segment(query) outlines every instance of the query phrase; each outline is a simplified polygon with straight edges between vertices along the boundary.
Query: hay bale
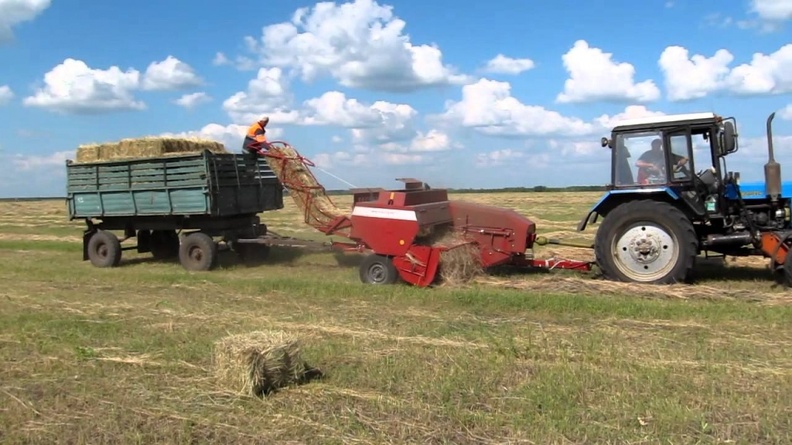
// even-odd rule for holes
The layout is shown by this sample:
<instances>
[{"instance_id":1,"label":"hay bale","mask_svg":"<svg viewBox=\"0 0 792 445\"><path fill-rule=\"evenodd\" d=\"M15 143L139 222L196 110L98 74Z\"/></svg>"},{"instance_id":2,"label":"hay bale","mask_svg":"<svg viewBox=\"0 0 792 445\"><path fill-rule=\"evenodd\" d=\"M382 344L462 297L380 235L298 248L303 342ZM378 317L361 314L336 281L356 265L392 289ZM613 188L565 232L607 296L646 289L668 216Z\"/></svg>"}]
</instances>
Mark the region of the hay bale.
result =
<instances>
[{"instance_id":1,"label":"hay bale","mask_svg":"<svg viewBox=\"0 0 792 445\"><path fill-rule=\"evenodd\" d=\"M438 278L443 284L454 285L468 282L484 274L484 269L481 261L479 245L465 238L463 234L449 226L435 227L429 235L422 237L418 240L420 244L447 249L441 252L438 273Z\"/></svg>"},{"instance_id":2,"label":"hay bale","mask_svg":"<svg viewBox=\"0 0 792 445\"><path fill-rule=\"evenodd\" d=\"M256 331L245 334L230 335L215 342L214 357L215 377L220 385L242 394L260 396L290 385L302 382L317 371L306 364L301 358L300 340L281 331Z\"/></svg>"},{"instance_id":3,"label":"hay bale","mask_svg":"<svg viewBox=\"0 0 792 445\"><path fill-rule=\"evenodd\" d=\"M76 163L88 163L124 159L137 159L168 156L177 156L198 153L207 150L216 153L228 153L223 144L215 141L196 138L154 137L145 137L141 138L128 138L112 143L88 144L79 146L76 155Z\"/></svg>"}]
</instances>

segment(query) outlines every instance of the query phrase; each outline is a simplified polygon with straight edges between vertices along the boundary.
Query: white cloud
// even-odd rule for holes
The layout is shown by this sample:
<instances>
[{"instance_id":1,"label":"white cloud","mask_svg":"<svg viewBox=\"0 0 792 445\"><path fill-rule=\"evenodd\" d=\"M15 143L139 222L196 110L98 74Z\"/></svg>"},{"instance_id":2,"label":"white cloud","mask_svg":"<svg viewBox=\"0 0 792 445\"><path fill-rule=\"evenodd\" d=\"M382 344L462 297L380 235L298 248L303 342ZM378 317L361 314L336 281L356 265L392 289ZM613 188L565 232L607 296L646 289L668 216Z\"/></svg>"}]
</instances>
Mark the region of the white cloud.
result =
<instances>
[{"instance_id":1,"label":"white cloud","mask_svg":"<svg viewBox=\"0 0 792 445\"><path fill-rule=\"evenodd\" d=\"M89 68L84 61L68 58L44 75L44 86L37 89L34 95L24 99L24 105L51 109L55 111L69 113L93 113L114 110L140 110L145 109L144 103L135 99L132 92L138 88L140 81L140 73L134 69L123 71L115 65L105 70Z\"/></svg>"},{"instance_id":2,"label":"white cloud","mask_svg":"<svg viewBox=\"0 0 792 445\"><path fill-rule=\"evenodd\" d=\"M757 13L761 19L771 21L777 21L792 20L792 1L788 0L752 0L751 5L751 11Z\"/></svg>"},{"instance_id":3,"label":"white cloud","mask_svg":"<svg viewBox=\"0 0 792 445\"><path fill-rule=\"evenodd\" d=\"M425 134L420 132L416 135L411 144L411 151L418 152L427 152L444 151L451 148L450 138L446 133L433 129Z\"/></svg>"},{"instance_id":4,"label":"white cloud","mask_svg":"<svg viewBox=\"0 0 792 445\"><path fill-rule=\"evenodd\" d=\"M762 31L769 32L775 31L781 29L784 21L792 20L792 1L788 0L751 0L749 11L758 18L754 20L746 20L739 23L742 28L759 27Z\"/></svg>"},{"instance_id":5,"label":"white cloud","mask_svg":"<svg viewBox=\"0 0 792 445\"><path fill-rule=\"evenodd\" d=\"M578 40L570 50L562 56L563 63L570 76L565 83L564 91L557 96L557 101L563 103L569 103L599 101L616 101L647 102L657 100L660 96L660 91L652 80L635 81L635 67L629 63L613 61L611 53L605 53L601 49L590 47L586 41Z\"/></svg>"},{"instance_id":6,"label":"white cloud","mask_svg":"<svg viewBox=\"0 0 792 445\"><path fill-rule=\"evenodd\" d=\"M56 152L49 155L27 155L17 154L11 159L16 171L37 171L42 169L55 168L63 168L67 159L74 159L76 152L73 150Z\"/></svg>"},{"instance_id":7,"label":"white cloud","mask_svg":"<svg viewBox=\"0 0 792 445\"><path fill-rule=\"evenodd\" d=\"M217 52L212 62L213 65L217 66L221 66L230 64L231 62L225 55L225 54L221 52Z\"/></svg>"},{"instance_id":8,"label":"white cloud","mask_svg":"<svg viewBox=\"0 0 792 445\"><path fill-rule=\"evenodd\" d=\"M594 120L605 130L609 130L616 126L621 120L651 117L662 116L666 114L659 111L652 111L641 105L631 105L626 107L624 111L612 116L604 114Z\"/></svg>"},{"instance_id":9,"label":"white cloud","mask_svg":"<svg viewBox=\"0 0 792 445\"><path fill-rule=\"evenodd\" d=\"M789 104L781 110L780 109L779 116L783 119L788 120L792 120L792 104Z\"/></svg>"},{"instance_id":10,"label":"white cloud","mask_svg":"<svg viewBox=\"0 0 792 445\"><path fill-rule=\"evenodd\" d=\"M13 99L14 95L14 94L10 87L6 85L2 85L4 86L0 86L0 106L4 105L8 103Z\"/></svg>"},{"instance_id":11,"label":"white cloud","mask_svg":"<svg viewBox=\"0 0 792 445\"><path fill-rule=\"evenodd\" d=\"M203 83L202 79L197 75L191 66L170 55L165 59L158 62L152 62L148 67L145 73L142 84L142 88L146 90L177 90L200 85Z\"/></svg>"},{"instance_id":12,"label":"white cloud","mask_svg":"<svg viewBox=\"0 0 792 445\"><path fill-rule=\"evenodd\" d=\"M502 149L476 154L475 164L480 167L492 167L501 166L526 159L528 156L525 152L506 148L508 149Z\"/></svg>"},{"instance_id":13,"label":"white cloud","mask_svg":"<svg viewBox=\"0 0 792 445\"><path fill-rule=\"evenodd\" d=\"M13 40L14 37L12 28L17 25L24 22L33 20L51 5L51 0L0 0L0 44Z\"/></svg>"},{"instance_id":14,"label":"white cloud","mask_svg":"<svg viewBox=\"0 0 792 445\"><path fill-rule=\"evenodd\" d=\"M665 82L669 100L680 101L702 98L714 92L729 91L738 94L781 94L792 92L792 44L788 44L768 55L755 52L750 63L745 63L731 69L729 66L734 59L733 55L725 49L720 49L711 58L697 54L690 57L687 49L679 46L672 46L665 49L659 60L659 64L665 75Z\"/></svg>"},{"instance_id":15,"label":"white cloud","mask_svg":"<svg viewBox=\"0 0 792 445\"><path fill-rule=\"evenodd\" d=\"M470 127L484 134L506 136L543 136L555 134L577 135L590 134L594 129L593 125L576 118L564 116L557 112L548 110L541 106L524 104L511 95L510 83L481 79L474 84L462 87L462 100L447 102L445 113L433 118L454 126Z\"/></svg>"},{"instance_id":16,"label":"white cloud","mask_svg":"<svg viewBox=\"0 0 792 445\"><path fill-rule=\"evenodd\" d=\"M211 97L207 93L203 92L192 93L186 94L173 102L176 104L188 109L194 108L200 105L211 101Z\"/></svg>"},{"instance_id":17,"label":"white cloud","mask_svg":"<svg viewBox=\"0 0 792 445\"><path fill-rule=\"evenodd\" d=\"M704 97L708 94L722 89L729 72L728 66L734 59L730 52L724 49L718 50L712 57L696 54L691 57L687 49L680 46L669 46L662 53L658 63L665 76L665 83L668 99L674 101L690 100Z\"/></svg>"},{"instance_id":18,"label":"white cloud","mask_svg":"<svg viewBox=\"0 0 792 445\"><path fill-rule=\"evenodd\" d=\"M224 101L223 107L229 114L234 122L247 124L253 122L263 115L269 116L272 123L295 123L299 116L297 112L287 109L293 100L289 90L288 80L280 68L260 68L257 77L249 82L247 90L238 92Z\"/></svg>"},{"instance_id":19,"label":"white cloud","mask_svg":"<svg viewBox=\"0 0 792 445\"><path fill-rule=\"evenodd\" d=\"M499 53L494 59L489 60L484 71L492 73L509 74L516 75L528 70L535 68L535 63L530 58L511 58Z\"/></svg>"},{"instance_id":20,"label":"white cloud","mask_svg":"<svg viewBox=\"0 0 792 445\"><path fill-rule=\"evenodd\" d=\"M750 64L742 64L732 69L728 79L728 84L732 91L742 94L783 94L792 92L792 44L788 44L771 54L754 53Z\"/></svg>"},{"instance_id":21,"label":"white cloud","mask_svg":"<svg viewBox=\"0 0 792 445\"><path fill-rule=\"evenodd\" d=\"M311 8L306 7L297 9L290 21L264 27L260 41L247 37L246 42L249 49L259 54L260 60L264 65L293 69L306 81L311 81L320 76L330 75L346 87L393 91L407 91L422 87L462 83L466 81L466 76L457 75L453 69L443 63L440 49L432 45L414 45L407 34L403 33L406 23L393 15L392 6L383 6L372 0L356 0L338 5L333 2L319 2Z\"/></svg>"}]
</instances>

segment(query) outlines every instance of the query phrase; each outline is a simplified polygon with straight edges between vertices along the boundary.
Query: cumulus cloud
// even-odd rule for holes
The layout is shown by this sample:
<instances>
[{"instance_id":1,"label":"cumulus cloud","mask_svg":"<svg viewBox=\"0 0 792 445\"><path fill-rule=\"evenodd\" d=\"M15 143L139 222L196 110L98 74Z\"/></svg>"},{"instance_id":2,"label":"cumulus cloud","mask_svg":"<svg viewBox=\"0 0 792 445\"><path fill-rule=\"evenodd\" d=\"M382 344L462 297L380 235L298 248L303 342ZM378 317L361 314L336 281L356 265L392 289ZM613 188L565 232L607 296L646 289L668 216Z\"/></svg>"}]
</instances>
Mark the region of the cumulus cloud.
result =
<instances>
[{"instance_id":1,"label":"cumulus cloud","mask_svg":"<svg viewBox=\"0 0 792 445\"><path fill-rule=\"evenodd\" d=\"M12 159L12 163L16 171L26 172L31 171L50 170L50 168L59 168L65 166L65 162L69 159L73 159L76 153L75 150L68 150L66 151L60 151L47 155L30 155L16 154Z\"/></svg>"},{"instance_id":2,"label":"cumulus cloud","mask_svg":"<svg viewBox=\"0 0 792 445\"><path fill-rule=\"evenodd\" d=\"M142 85L142 89L155 91L168 90L177 90L201 85L203 81L195 72L191 66L174 57L169 55L166 59L158 62L152 62L148 67L143 78Z\"/></svg>"},{"instance_id":3,"label":"cumulus cloud","mask_svg":"<svg viewBox=\"0 0 792 445\"><path fill-rule=\"evenodd\" d=\"M6 105L7 104L13 99L14 95L14 94L10 87L6 85L2 85L4 86L0 86L0 106Z\"/></svg>"},{"instance_id":4,"label":"cumulus cloud","mask_svg":"<svg viewBox=\"0 0 792 445\"><path fill-rule=\"evenodd\" d=\"M691 56L686 48L679 46L670 46L663 51L658 63L665 76L665 83L668 99L674 101L680 101L701 98L712 92L722 89L729 72L728 65L735 59L730 52L724 49L718 50L711 58L698 54Z\"/></svg>"},{"instance_id":5,"label":"cumulus cloud","mask_svg":"<svg viewBox=\"0 0 792 445\"><path fill-rule=\"evenodd\" d=\"M792 92L792 43L785 45L773 53L768 55L755 52L750 63L740 65L731 70L728 79L728 86L734 92L742 94L784 94Z\"/></svg>"},{"instance_id":6,"label":"cumulus cloud","mask_svg":"<svg viewBox=\"0 0 792 445\"><path fill-rule=\"evenodd\" d=\"M476 154L475 165L482 167L494 167L506 165L511 163L521 161L528 158L528 154L522 151L507 148L505 149L500 149Z\"/></svg>"},{"instance_id":7,"label":"cumulus cloud","mask_svg":"<svg viewBox=\"0 0 792 445\"><path fill-rule=\"evenodd\" d=\"M0 44L6 43L14 39L12 28L21 23L33 20L51 5L51 0L0 0Z\"/></svg>"},{"instance_id":8,"label":"cumulus cloud","mask_svg":"<svg viewBox=\"0 0 792 445\"><path fill-rule=\"evenodd\" d=\"M457 74L453 68L443 63L441 50L437 46L426 44L414 45L404 30L407 23L393 15L392 6L382 5L372 0L356 0L338 5L333 2L321 2L311 7L298 8L289 22L278 23L264 27L260 39L246 38L248 48L258 54L261 64L294 70L305 81L311 81L321 76L333 76L342 86L375 90L398 91L408 91L423 87L463 83L467 80L465 76Z\"/></svg>"},{"instance_id":9,"label":"cumulus cloud","mask_svg":"<svg viewBox=\"0 0 792 445\"><path fill-rule=\"evenodd\" d=\"M190 109L194 108L200 105L211 101L211 97L207 93L203 92L192 93L186 94L175 100L174 103L185 108Z\"/></svg>"},{"instance_id":10,"label":"cumulus cloud","mask_svg":"<svg viewBox=\"0 0 792 445\"><path fill-rule=\"evenodd\" d=\"M258 70L257 77L248 82L247 91L239 91L224 101L223 108L231 117L234 123L249 123L254 121L265 114L269 116L271 121L285 124L296 122L299 116L298 112L288 109L293 99L289 89L288 79L280 68L262 68Z\"/></svg>"},{"instance_id":11,"label":"cumulus cloud","mask_svg":"<svg viewBox=\"0 0 792 445\"><path fill-rule=\"evenodd\" d=\"M652 80L647 80L636 82L634 65L624 62L615 62L611 53L607 53L598 48L590 47L586 41L578 40L569 51L562 56L563 64L570 76L565 82L564 91L557 96L557 101L563 103L570 103L600 101L637 102L649 102L659 99L660 95L659 89Z\"/></svg>"},{"instance_id":12,"label":"cumulus cloud","mask_svg":"<svg viewBox=\"0 0 792 445\"><path fill-rule=\"evenodd\" d=\"M698 54L691 56L686 48L678 46L667 47L662 53L658 63L665 76L665 84L669 100L678 101L697 99L716 92L729 92L746 95L757 94L783 94L792 92L792 44L787 44L771 54L754 53L750 63L744 63L733 68L728 67L735 58L728 50L720 49L711 57Z\"/></svg>"},{"instance_id":13,"label":"cumulus cloud","mask_svg":"<svg viewBox=\"0 0 792 445\"><path fill-rule=\"evenodd\" d=\"M749 13L756 18L749 20L745 20L738 23L742 28L758 28L763 31L770 32L780 30L785 22L792 19L792 1L788 0L750 0Z\"/></svg>"},{"instance_id":14,"label":"cumulus cloud","mask_svg":"<svg viewBox=\"0 0 792 445\"><path fill-rule=\"evenodd\" d=\"M44 85L36 90L35 94L24 99L23 103L27 106L39 107L65 113L86 114L114 110L141 110L145 108L144 103L136 99L132 93L140 86L140 72L130 68L123 72L117 65L106 69L92 69L84 61L68 58L44 75Z\"/></svg>"},{"instance_id":15,"label":"cumulus cloud","mask_svg":"<svg viewBox=\"0 0 792 445\"><path fill-rule=\"evenodd\" d=\"M665 115L663 112L650 110L644 106L640 105L631 105L626 107L624 111L611 116L606 114L604 114L594 120L605 130L608 130L614 127L624 120L652 117L657 117Z\"/></svg>"},{"instance_id":16,"label":"cumulus cloud","mask_svg":"<svg viewBox=\"0 0 792 445\"><path fill-rule=\"evenodd\" d=\"M535 65L534 61L528 58L514 58L508 57L502 54L499 54L487 62L485 69L486 72L500 74L507 74L516 75L529 70L533 69Z\"/></svg>"},{"instance_id":17,"label":"cumulus cloud","mask_svg":"<svg viewBox=\"0 0 792 445\"><path fill-rule=\"evenodd\" d=\"M566 116L537 105L527 105L511 95L511 85L507 82L480 79L478 82L462 87L462 100L448 102L444 114L430 118L451 125L472 128L484 134L503 136L543 136L555 134L582 135L591 133L594 129L593 125L576 118Z\"/></svg>"}]
</instances>

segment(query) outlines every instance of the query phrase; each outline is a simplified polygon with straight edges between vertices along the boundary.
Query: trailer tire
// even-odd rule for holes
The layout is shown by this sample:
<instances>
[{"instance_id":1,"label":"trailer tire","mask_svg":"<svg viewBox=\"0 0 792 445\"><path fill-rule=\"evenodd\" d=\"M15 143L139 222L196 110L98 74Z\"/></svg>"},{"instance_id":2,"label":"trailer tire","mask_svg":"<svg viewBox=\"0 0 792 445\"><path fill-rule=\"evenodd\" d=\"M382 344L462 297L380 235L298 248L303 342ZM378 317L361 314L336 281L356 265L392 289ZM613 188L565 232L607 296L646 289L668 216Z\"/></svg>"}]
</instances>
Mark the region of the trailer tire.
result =
<instances>
[{"instance_id":1,"label":"trailer tire","mask_svg":"<svg viewBox=\"0 0 792 445\"><path fill-rule=\"evenodd\" d=\"M194 232L184 237L179 248L179 258L182 265L185 269L192 271L205 271L213 269L217 263L218 244L207 234L200 232Z\"/></svg>"},{"instance_id":2,"label":"trailer tire","mask_svg":"<svg viewBox=\"0 0 792 445\"><path fill-rule=\"evenodd\" d=\"M96 267L104 268L111 267L117 267L120 263L122 251L119 239L114 233L102 230L98 230L90 237L87 248L89 258L92 264Z\"/></svg>"},{"instance_id":3,"label":"trailer tire","mask_svg":"<svg viewBox=\"0 0 792 445\"><path fill-rule=\"evenodd\" d=\"M386 284L393 284L399 279L399 274L391 259L386 256L377 254L371 254L366 256L360 266L359 273L362 283L379 285Z\"/></svg>"},{"instance_id":4,"label":"trailer tire","mask_svg":"<svg viewBox=\"0 0 792 445\"><path fill-rule=\"evenodd\" d=\"M698 252L698 243L695 230L691 222L683 212L669 203L650 200L640 200L622 204L607 214L596 234L595 247L596 262L606 278L617 281L653 284L670 284L690 281Z\"/></svg>"},{"instance_id":5,"label":"trailer tire","mask_svg":"<svg viewBox=\"0 0 792 445\"><path fill-rule=\"evenodd\" d=\"M179 238L175 230L155 230L151 232L150 241L150 251L155 259L161 260L173 258L179 256L180 243Z\"/></svg>"}]
</instances>

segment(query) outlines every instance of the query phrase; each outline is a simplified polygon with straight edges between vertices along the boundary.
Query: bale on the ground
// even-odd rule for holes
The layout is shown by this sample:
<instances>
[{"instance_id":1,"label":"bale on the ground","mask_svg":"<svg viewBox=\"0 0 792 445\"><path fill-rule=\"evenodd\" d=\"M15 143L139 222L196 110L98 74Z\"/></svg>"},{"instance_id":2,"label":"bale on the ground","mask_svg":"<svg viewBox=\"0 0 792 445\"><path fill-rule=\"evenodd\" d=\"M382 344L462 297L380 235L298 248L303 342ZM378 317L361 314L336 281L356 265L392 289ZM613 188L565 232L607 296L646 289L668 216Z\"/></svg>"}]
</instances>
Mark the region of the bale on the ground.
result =
<instances>
[{"instance_id":1,"label":"bale on the ground","mask_svg":"<svg viewBox=\"0 0 792 445\"><path fill-rule=\"evenodd\" d=\"M299 339L282 331L256 331L251 333L231 335L216 341L214 349L214 358L215 376L219 384L233 391L249 395L260 396L295 383L302 382L314 369L308 366L301 357L301 348Z\"/></svg>"},{"instance_id":2,"label":"bale on the ground","mask_svg":"<svg viewBox=\"0 0 792 445\"><path fill-rule=\"evenodd\" d=\"M197 138L153 137L144 137L142 138L130 138L111 143L89 144L79 146L76 155L76 163L86 163L125 159L133 159L180 155L198 153L206 150L216 153L228 153L224 145L216 141Z\"/></svg>"}]
</instances>

